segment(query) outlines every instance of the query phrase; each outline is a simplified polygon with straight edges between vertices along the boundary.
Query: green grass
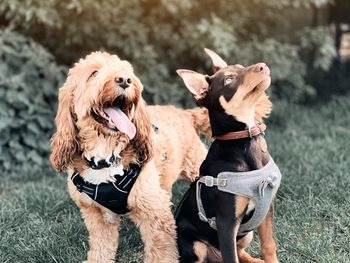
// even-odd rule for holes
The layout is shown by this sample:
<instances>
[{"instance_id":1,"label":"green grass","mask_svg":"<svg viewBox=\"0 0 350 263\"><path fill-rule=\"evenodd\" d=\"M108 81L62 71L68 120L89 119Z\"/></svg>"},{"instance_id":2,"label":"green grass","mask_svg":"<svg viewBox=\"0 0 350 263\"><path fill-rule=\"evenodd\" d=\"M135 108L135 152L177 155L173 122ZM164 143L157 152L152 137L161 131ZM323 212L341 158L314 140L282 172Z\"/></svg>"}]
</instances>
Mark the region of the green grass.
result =
<instances>
[{"instance_id":1,"label":"green grass","mask_svg":"<svg viewBox=\"0 0 350 263\"><path fill-rule=\"evenodd\" d=\"M270 152L279 166L283 174L282 184L277 197L275 228L279 246L278 253L281 262L316 262L321 263L350 262L350 232L350 178L349 174L350 168L350 100L345 98L334 100L326 105L319 105L308 108L281 103L275 103L274 112L268 123L267 138ZM1 175L0 182L0 262L80 262L85 259L88 247L87 233L77 207L69 197L66 187L66 179L62 176L39 175L35 177ZM142 244L137 230L128 220L124 219L117 258L119 262L142 262ZM176 204L187 185L179 181L174 188L174 203ZM254 255L259 255L259 249L256 237L249 251Z\"/></svg>"}]
</instances>

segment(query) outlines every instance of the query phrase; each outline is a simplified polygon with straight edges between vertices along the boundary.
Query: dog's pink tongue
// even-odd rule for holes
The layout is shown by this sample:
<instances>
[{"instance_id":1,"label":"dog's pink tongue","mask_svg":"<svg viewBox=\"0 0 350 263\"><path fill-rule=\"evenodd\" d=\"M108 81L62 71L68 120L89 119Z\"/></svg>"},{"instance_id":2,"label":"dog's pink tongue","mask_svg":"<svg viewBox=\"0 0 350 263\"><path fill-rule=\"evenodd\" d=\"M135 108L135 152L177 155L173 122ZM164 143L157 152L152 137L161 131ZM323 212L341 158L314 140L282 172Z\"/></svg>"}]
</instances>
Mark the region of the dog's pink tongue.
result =
<instances>
[{"instance_id":1,"label":"dog's pink tongue","mask_svg":"<svg viewBox=\"0 0 350 263\"><path fill-rule=\"evenodd\" d=\"M130 140L134 138L136 134L136 128L135 126L123 112L118 108L105 108L104 110L111 118L111 119L119 131L120 131L127 134L130 139Z\"/></svg>"}]
</instances>

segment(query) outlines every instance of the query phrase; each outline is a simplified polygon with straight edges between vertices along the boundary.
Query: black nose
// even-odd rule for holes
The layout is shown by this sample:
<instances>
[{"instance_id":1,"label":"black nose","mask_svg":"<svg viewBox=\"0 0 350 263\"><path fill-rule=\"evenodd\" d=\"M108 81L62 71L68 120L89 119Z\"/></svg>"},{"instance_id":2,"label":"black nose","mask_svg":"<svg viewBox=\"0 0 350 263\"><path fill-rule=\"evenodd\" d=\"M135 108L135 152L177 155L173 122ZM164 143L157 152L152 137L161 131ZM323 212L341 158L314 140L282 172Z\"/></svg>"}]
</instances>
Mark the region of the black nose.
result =
<instances>
[{"instance_id":1,"label":"black nose","mask_svg":"<svg viewBox=\"0 0 350 263\"><path fill-rule=\"evenodd\" d=\"M115 80L115 81L118 85L119 86L125 89L129 87L132 82L131 78L124 76L118 76L120 77L116 77Z\"/></svg>"},{"instance_id":2,"label":"black nose","mask_svg":"<svg viewBox=\"0 0 350 263\"><path fill-rule=\"evenodd\" d=\"M265 73L269 75L270 74L270 70L268 66L264 63L257 63L254 68L255 71L257 72L261 72Z\"/></svg>"}]
</instances>

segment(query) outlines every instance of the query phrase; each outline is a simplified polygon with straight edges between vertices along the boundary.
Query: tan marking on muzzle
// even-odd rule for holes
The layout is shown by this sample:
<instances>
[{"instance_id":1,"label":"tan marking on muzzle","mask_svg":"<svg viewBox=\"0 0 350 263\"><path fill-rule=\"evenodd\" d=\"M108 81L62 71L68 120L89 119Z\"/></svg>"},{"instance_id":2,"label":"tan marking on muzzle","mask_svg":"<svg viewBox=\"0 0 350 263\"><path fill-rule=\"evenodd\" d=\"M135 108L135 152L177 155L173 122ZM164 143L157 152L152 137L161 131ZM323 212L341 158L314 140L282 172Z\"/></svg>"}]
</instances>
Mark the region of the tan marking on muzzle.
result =
<instances>
[{"instance_id":1,"label":"tan marking on muzzle","mask_svg":"<svg viewBox=\"0 0 350 263\"><path fill-rule=\"evenodd\" d=\"M265 78L257 78L255 74L247 74L243 82L237 89L237 91L232 98L228 101L222 96L218 99L221 105L225 111L225 113L232 116L236 118L236 120L245 123L249 127L255 126L255 107L258 103L260 97L269 86L271 81L270 77L266 76Z\"/></svg>"}]
</instances>

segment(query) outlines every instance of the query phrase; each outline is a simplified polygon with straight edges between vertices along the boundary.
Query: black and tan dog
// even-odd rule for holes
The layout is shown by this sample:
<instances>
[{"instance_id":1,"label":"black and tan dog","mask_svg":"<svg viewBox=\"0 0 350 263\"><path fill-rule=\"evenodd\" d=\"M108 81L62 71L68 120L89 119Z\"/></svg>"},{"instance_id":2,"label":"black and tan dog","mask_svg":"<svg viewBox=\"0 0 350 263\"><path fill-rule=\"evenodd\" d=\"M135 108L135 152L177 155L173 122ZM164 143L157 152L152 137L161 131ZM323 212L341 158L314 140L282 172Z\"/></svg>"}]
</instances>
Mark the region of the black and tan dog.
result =
<instances>
[{"instance_id":1,"label":"black and tan dog","mask_svg":"<svg viewBox=\"0 0 350 263\"><path fill-rule=\"evenodd\" d=\"M268 153L265 139L261 136L266 126L256 122L271 111L271 103L265 93L270 84L270 70L266 64L260 63L247 67L239 65L227 65L214 51L206 50L207 54L212 58L215 72L212 76L207 76L188 70L178 70L177 72L200 105L208 109L214 140L205 159L200 168L200 178L193 183L183 198L176 212L176 218L178 233L178 244L181 262L226 262L256 263L260 262L277 263L276 244L273 232L273 200L280 183L281 176L279 170ZM251 241L254 229L258 230L262 253L264 260L252 258L245 250Z\"/></svg>"}]
</instances>

